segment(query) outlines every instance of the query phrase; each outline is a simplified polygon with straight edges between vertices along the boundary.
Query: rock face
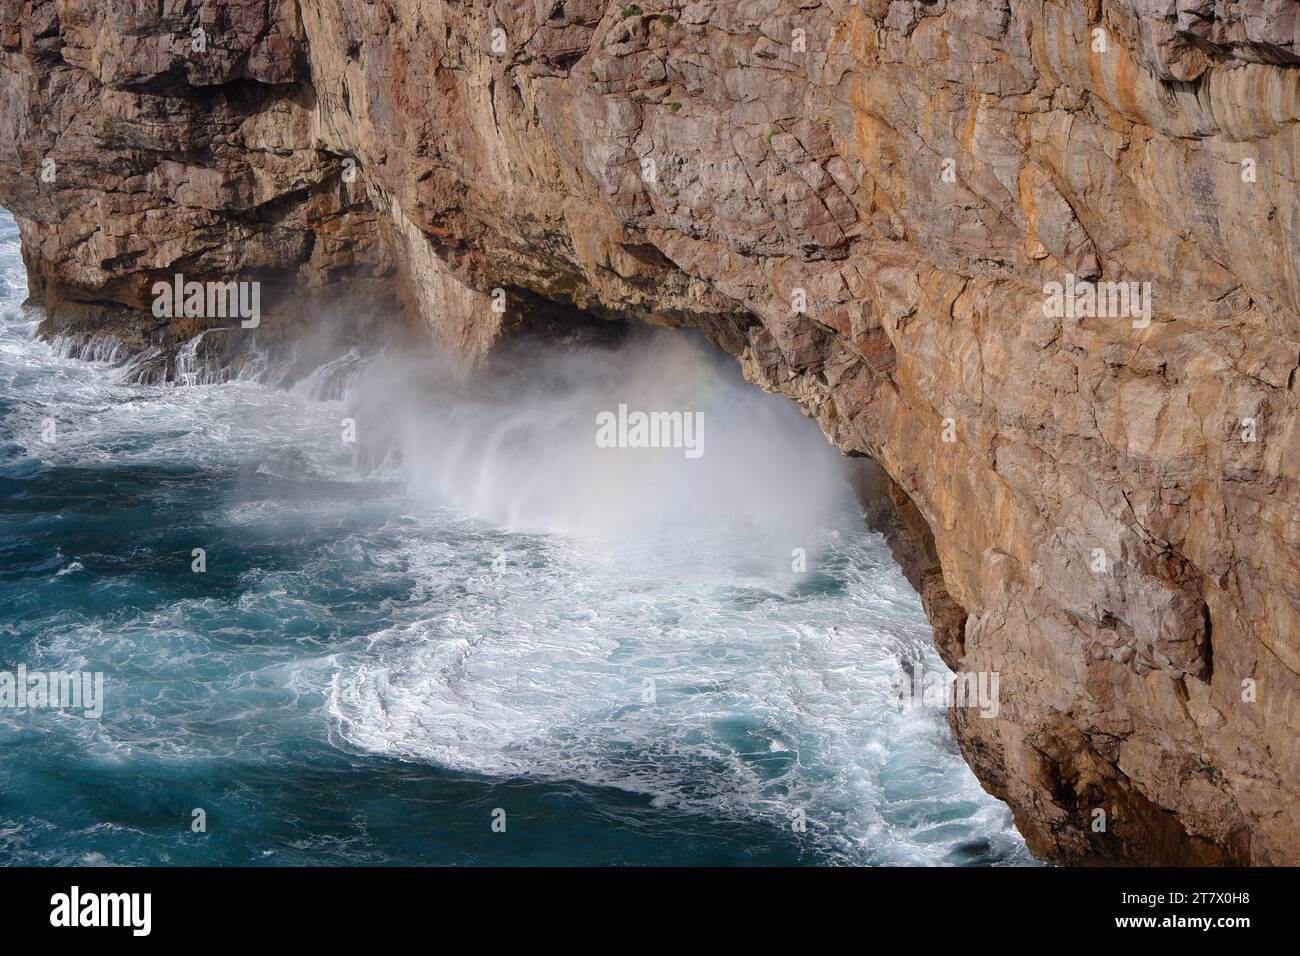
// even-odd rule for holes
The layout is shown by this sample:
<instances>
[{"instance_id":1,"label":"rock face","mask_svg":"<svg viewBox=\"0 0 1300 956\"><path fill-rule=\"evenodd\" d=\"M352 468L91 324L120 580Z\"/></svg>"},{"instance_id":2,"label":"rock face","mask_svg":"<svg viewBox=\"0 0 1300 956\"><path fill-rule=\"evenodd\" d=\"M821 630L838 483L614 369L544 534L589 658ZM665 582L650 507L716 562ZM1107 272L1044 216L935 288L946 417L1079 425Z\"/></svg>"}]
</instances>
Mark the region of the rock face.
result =
<instances>
[{"instance_id":1,"label":"rock face","mask_svg":"<svg viewBox=\"0 0 1300 956\"><path fill-rule=\"evenodd\" d=\"M265 327L210 336L224 361L291 331L329 302L360 321L395 321L474 358L517 330L623 318L699 328L738 357L751 381L794 398L844 451L871 455L894 481L888 522L952 668L1000 673L999 716L952 710L958 742L986 788L1008 801L1033 851L1059 862L1300 864L1300 184L1300 2L1285 0L589 0L222 0L122 0L13 0L0 11L0 200L18 216L34 296L48 309L47 331L84 344L105 333L160 352L155 374L168 375L167 347L216 322L156 319L148 309L151 283L170 275L267 283ZM1096 280L1095 300L1067 293Z\"/></svg>"},{"instance_id":2,"label":"rock face","mask_svg":"<svg viewBox=\"0 0 1300 956\"><path fill-rule=\"evenodd\" d=\"M392 269L376 241L377 219L362 189L344 183L336 164L325 164L313 128L317 117L295 5L250 0L217 4L167 3L160 19L158 3L144 0L107 4L86 2L13 2L0 9L0 160L6 169L0 199L18 218L32 296L49 310L45 333L64 335L73 349L99 346L107 336L137 351L153 345L157 361L140 366L151 377L177 377L173 347L213 324L201 319L171 322L154 318L152 284L182 273L188 281L259 281L268 318L318 315L321 303L376 303L393 297ZM203 342L218 362L246 358L253 337L210 335ZM268 321L260 334L264 346L289 329L290 321Z\"/></svg>"}]
</instances>

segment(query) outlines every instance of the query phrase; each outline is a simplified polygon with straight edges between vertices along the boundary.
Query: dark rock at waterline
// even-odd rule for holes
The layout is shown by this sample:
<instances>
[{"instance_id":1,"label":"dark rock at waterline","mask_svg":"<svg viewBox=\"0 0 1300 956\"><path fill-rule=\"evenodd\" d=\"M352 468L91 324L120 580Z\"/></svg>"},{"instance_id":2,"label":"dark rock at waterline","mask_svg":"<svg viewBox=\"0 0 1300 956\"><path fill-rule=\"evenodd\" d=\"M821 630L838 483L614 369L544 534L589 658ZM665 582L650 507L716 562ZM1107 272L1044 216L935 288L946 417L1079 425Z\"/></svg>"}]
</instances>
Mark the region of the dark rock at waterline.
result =
<instances>
[{"instance_id":1,"label":"dark rock at waterline","mask_svg":"<svg viewBox=\"0 0 1300 956\"><path fill-rule=\"evenodd\" d=\"M872 455L899 489L895 552L921 591L948 663L1001 674L1004 702L997 719L955 718L961 747L987 787L1005 797L1035 851L1061 861L1300 863L1300 543L1296 380L1300 347L1294 73L1296 7L1263 1L1182 3L1172 18L1138 0L1053 2L688 3L670 16L624 15L621 3L226 2L172 5L166 15L83 0L38 0L0 12L0 198L19 218L33 295L48 308L51 335L115 334L133 347L168 349L201 329L151 318L146 290L171 273L268 282L264 341L309 329L324 303L339 308L361 340L392 325L478 358L529 317L638 320L698 328L740 359L751 381L797 400L844 451ZM1128 315L1045 315L1043 288L1070 275L1152 283L1154 320L1136 328ZM198 51L189 38L203 22L220 41Z\"/></svg>"}]
</instances>

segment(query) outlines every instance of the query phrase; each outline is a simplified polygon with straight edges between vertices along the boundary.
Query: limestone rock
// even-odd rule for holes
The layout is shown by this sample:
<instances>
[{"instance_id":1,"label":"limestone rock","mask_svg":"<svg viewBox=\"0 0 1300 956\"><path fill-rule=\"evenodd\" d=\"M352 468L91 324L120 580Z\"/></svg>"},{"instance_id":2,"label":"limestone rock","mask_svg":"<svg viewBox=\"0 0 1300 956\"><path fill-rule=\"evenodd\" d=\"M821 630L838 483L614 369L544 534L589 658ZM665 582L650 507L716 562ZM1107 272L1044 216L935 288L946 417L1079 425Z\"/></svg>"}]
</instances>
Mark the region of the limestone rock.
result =
<instances>
[{"instance_id":1,"label":"limestone rock","mask_svg":"<svg viewBox=\"0 0 1300 956\"><path fill-rule=\"evenodd\" d=\"M1009 802L1034 851L1060 861L1300 863L1300 247L1298 11L1295 0L617 0L369 0L171 3L160 20L155 4L22 0L0 10L0 198L18 217L34 295L49 309L47 332L86 336L107 328L138 346L193 335L194 324L159 322L146 311L149 283L175 271L267 280L274 301L267 336L311 319L301 289L377 318L387 302L427 338L479 357L526 318L555 324L618 317L700 328L739 358L751 381L797 400L840 448L879 461L920 526L913 573L946 659L959 669L1000 673L1002 705L997 719L954 711L956 737L984 785ZM1081 309L1051 309L1045 290L1068 279L1123 284ZM207 29L208 53L191 48L198 27Z\"/></svg>"}]
</instances>

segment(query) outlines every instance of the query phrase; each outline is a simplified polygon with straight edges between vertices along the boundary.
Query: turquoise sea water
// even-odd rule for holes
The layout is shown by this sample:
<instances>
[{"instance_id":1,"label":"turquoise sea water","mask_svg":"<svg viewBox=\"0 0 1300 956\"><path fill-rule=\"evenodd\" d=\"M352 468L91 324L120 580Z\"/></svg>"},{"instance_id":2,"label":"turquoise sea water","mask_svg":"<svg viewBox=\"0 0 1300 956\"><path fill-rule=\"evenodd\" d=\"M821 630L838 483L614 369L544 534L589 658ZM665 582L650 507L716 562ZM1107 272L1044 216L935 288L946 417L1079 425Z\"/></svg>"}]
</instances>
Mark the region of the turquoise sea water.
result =
<instances>
[{"instance_id":1,"label":"turquoise sea water","mask_svg":"<svg viewBox=\"0 0 1300 956\"><path fill-rule=\"evenodd\" d=\"M1031 862L1004 806L982 792L955 749L941 711L900 711L890 689L902 660L940 669L917 598L861 519L840 458L791 404L744 386L732 368L685 339L655 340L632 355L538 359L528 378L472 390L436 364L349 356L305 380L169 387L128 384L122 366L73 360L33 336L38 316L20 311L24 288L14 224L0 217L0 668L103 671L107 701L98 721L49 710L0 709L0 861L10 864L1018 864ZM592 413L626 399L705 411L705 455L595 448ZM356 421L357 443L342 441L345 418ZM194 809L205 810L207 832L192 832ZM206 551L206 571L192 571L193 548ZM806 554L807 572L792 571L795 548Z\"/></svg>"}]
</instances>

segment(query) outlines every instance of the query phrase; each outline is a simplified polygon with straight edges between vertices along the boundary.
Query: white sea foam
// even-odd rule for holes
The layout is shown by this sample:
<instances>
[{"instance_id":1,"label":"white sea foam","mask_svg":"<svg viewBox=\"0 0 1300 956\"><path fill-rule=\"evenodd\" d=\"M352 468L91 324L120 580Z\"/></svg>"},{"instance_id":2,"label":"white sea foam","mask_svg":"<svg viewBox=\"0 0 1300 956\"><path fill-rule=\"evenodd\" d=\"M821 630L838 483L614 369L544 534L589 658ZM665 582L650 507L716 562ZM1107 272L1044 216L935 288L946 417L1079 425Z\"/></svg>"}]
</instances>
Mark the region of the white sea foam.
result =
<instances>
[{"instance_id":1,"label":"white sea foam","mask_svg":"<svg viewBox=\"0 0 1300 956\"><path fill-rule=\"evenodd\" d=\"M1024 856L1004 806L983 793L957 753L940 714L893 709L890 681L904 659L940 669L919 604L877 537L864 530L839 457L789 403L741 384L732 366L678 335L650 339L629 352L540 360L527 376L469 387L449 366L348 354L284 391L246 380L187 389L130 385L127 369L72 361L33 337L34 320L17 312L22 270L0 249L4 317L0 345L19 405L8 412L13 439L29 457L62 466L202 467L256 482L355 484L360 497L350 512L335 497L238 495L218 503L222 526L241 532L338 528L327 544L305 548L294 568L249 571L237 599L188 599L128 615L49 627L36 650L73 668L86 659L113 660L123 709L93 727L65 730L105 763L143 754L158 760L225 759L311 733L341 748L495 777L571 780L643 794L661 806L786 827L794 810L807 813L809 839L830 859L850 862L941 863L957 842L982 841ZM595 415L623 400L642 408L701 410L709 437L703 458L688 461L678 452L596 447ZM381 625L332 641L315 635L349 631L327 589L362 593L375 582L407 581L366 606ZM69 583L88 575L77 559L50 571ZM341 420L357 422L358 444L341 441ZM795 547L808 553L807 574L790 570ZM41 423L58 421L58 441L42 442ZM357 520L367 507L389 516L376 524ZM14 242L13 229L0 222L0 245ZM266 361L250 375L273 379ZM243 727L236 738L210 729Z\"/></svg>"},{"instance_id":2,"label":"white sea foam","mask_svg":"<svg viewBox=\"0 0 1300 956\"><path fill-rule=\"evenodd\" d=\"M491 540L466 550L476 568L457 571L456 600L430 600L430 613L376 633L363 650L337 654L328 706L342 741L361 750L493 776L569 779L646 794L659 805L786 826L796 809L807 813L809 837L834 859L939 863L959 835L1014 845L1006 810L983 794L957 754L940 715L901 714L892 703L892 681L904 659L941 670L920 605L877 535L866 532L847 479L850 466L787 401L758 393L695 344L678 337L650 339L633 351L583 358L540 359L530 372L547 387L530 390L526 382L457 398L400 384L438 379L377 366L353 393L361 424L378 422L402 453L410 494L511 529L540 533L544 542L501 555ZM700 409L710 434L706 455L694 462L670 451L596 448L593 414L624 399L642 407ZM447 589L446 558L408 550L432 597ZM795 548L808 554L808 573L791 571Z\"/></svg>"}]
</instances>

